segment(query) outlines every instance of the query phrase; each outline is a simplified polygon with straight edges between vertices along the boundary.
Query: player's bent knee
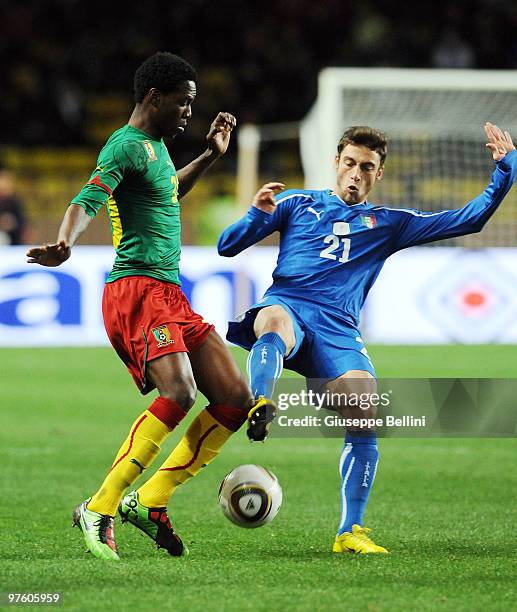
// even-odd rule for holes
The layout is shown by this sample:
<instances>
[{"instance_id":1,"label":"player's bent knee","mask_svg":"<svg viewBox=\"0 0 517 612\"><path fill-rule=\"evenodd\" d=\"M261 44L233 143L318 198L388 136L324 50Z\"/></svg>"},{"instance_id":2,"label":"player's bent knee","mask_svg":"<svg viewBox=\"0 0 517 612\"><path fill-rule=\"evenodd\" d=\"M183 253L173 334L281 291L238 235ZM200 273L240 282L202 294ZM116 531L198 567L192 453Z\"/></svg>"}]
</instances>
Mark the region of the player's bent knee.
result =
<instances>
[{"instance_id":1,"label":"player's bent knee","mask_svg":"<svg viewBox=\"0 0 517 612\"><path fill-rule=\"evenodd\" d=\"M217 399L217 403L247 410L253 405L253 397L249 386L245 379L241 377L226 381L225 385Z\"/></svg>"},{"instance_id":2,"label":"player's bent knee","mask_svg":"<svg viewBox=\"0 0 517 612\"><path fill-rule=\"evenodd\" d=\"M282 331L291 327L292 329L292 324L289 313L281 306L277 305L272 305L260 309L255 319L254 326L254 330L257 335L261 335L264 333Z\"/></svg>"},{"instance_id":3,"label":"player's bent knee","mask_svg":"<svg viewBox=\"0 0 517 612\"><path fill-rule=\"evenodd\" d=\"M377 390L377 380L371 373L365 370L350 370L337 378L327 383L325 389L330 395L332 408L339 411L345 418L358 419L364 419L375 418L377 411L376 400L372 401L373 397Z\"/></svg>"},{"instance_id":4,"label":"player's bent knee","mask_svg":"<svg viewBox=\"0 0 517 612\"><path fill-rule=\"evenodd\" d=\"M247 382L243 378L237 382L237 380L235 386L231 391L230 396L228 401L228 405L239 407L246 410L252 406L254 401L252 395L251 390Z\"/></svg>"},{"instance_id":5,"label":"player's bent knee","mask_svg":"<svg viewBox=\"0 0 517 612\"><path fill-rule=\"evenodd\" d=\"M274 305L261 309L257 315L254 324L254 331L257 338L266 333L277 333L283 341L286 347L286 354L288 355L294 347L296 342L293 324L289 314L282 306Z\"/></svg>"},{"instance_id":6,"label":"player's bent knee","mask_svg":"<svg viewBox=\"0 0 517 612\"><path fill-rule=\"evenodd\" d=\"M348 370L348 371L339 377L340 378L355 378L374 379L375 381L375 377L369 372L365 370Z\"/></svg>"},{"instance_id":7,"label":"player's bent knee","mask_svg":"<svg viewBox=\"0 0 517 612\"><path fill-rule=\"evenodd\" d=\"M195 402L197 390L196 386L187 382L173 384L170 388L159 389L160 396L167 398L177 403L184 410L188 412Z\"/></svg>"}]
</instances>

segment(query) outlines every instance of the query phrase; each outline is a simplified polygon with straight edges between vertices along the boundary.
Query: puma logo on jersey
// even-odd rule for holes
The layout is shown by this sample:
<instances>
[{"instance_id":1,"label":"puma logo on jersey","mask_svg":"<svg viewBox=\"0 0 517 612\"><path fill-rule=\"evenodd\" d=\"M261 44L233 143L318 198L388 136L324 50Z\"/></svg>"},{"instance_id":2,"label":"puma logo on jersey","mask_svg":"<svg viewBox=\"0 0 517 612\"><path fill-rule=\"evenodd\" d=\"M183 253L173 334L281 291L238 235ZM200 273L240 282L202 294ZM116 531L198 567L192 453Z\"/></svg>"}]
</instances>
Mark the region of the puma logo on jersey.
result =
<instances>
[{"instance_id":1,"label":"puma logo on jersey","mask_svg":"<svg viewBox=\"0 0 517 612\"><path fill-rule=\"evenodd\" d=\"M324 213L324 211L320 212L317 211L311 207L309 207L308 206L307 211L312 213L316 216L318 221L319 221L321 217Z\"/></svg>"}]
</instances>

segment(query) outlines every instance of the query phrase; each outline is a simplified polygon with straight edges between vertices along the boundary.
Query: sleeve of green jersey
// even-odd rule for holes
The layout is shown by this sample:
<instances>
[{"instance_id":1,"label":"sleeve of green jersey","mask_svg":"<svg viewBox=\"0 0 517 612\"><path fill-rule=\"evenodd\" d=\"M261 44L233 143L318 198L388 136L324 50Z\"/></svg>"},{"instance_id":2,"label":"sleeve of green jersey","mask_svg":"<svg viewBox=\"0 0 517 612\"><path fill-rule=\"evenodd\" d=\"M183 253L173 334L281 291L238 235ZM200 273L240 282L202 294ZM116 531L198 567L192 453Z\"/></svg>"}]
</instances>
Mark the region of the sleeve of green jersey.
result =
<instances>
[{"instance_id":1,"label":"sleeve of green jersey","mask_svg":"<svg viewBox=\"0 0 517 612\"><path fill-rule=\"evenodd\" d=\"M98 211L106 202L116 188L127 175L143 173L147 165L145 150L139 142L133 141L127 141L111 146L106 146L101 150L97 162L97 166L91 175L88 181L81 190L72 200L69 204L76 204L82 207L90 217L94 217Z\"/></svg>"}]
</instances>

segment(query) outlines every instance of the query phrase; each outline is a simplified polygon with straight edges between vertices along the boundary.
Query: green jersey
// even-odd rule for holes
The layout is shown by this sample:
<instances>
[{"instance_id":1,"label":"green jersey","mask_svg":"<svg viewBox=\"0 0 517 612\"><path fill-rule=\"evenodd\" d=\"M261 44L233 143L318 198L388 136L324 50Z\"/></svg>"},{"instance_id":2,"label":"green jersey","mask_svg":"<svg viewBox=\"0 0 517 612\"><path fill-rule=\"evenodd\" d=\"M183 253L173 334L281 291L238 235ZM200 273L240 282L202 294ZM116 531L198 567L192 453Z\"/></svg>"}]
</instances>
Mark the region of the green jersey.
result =
<instances>
[{"instance_id":1,"label":"green jersey","mask_svg":"<svg viewBox=\"0 0 517 612\"><path fill-rule=\"evenodd\" d=\"M116 251L116 258L107 283L127 276L143 275L179 284L179 263L181 247L180 236L180 208L178 198L178 177L173 163L162 139L158 140L127 124L113 133L99 153L97 165L88 182L71 203L82 206L89 216L94 217L102 205L106 205L111 225L113 244Z\"/></svg>"}]
</instances>

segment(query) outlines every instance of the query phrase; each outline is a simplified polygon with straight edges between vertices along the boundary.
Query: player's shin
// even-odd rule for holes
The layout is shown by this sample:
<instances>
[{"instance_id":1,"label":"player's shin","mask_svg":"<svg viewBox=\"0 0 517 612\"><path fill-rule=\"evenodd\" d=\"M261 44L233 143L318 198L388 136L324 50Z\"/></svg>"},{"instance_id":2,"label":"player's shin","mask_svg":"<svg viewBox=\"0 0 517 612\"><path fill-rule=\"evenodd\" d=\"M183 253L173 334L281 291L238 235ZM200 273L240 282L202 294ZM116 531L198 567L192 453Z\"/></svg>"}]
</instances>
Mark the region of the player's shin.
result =
<instances>
[{"instance_id":1,"label":"player's shin","mask_svg":"<svg viewBox=\"0 0 517 612\"><path fill-rule=\"evenodd\" d=\"M273 332L269 332L262 335L254 344L249 353L247 366L251 389L255 398L261 397L272 398L274 387L282 372L284 355L286 351L286 346L279 334Z\"/></svg>"},{"instance_id":2,"label":"player's shin","mask_svg":"<svg viewBox=\"0 0 517 612\"><path fill-rule=\"evenodd\" d=\"M159 453L161 444L171 431L176 427L187 413L175 402L167 398L158 397L147 410L135 420L126 439L122 445L104 481L99 490L88 503L88 509L104 515L114 516L123 493L153 461Z\"/></svg>"},{"instance_id":3,"label":"player's shin","mask_svg":"<svg viewBox=\"0 0 517 612\"><path fill-rule=\"evenodd\" d=\"M139 500L145 507L158 508L165 507L170 497L179 486L198 474L200 470L213 460L218 454L221 448L236 430L237 431L246 419L247 411L232 407L220 405L210 405L194 419L184 436L160 468L138 491Z\"/></svg>"},{"instance_id":4,"label":"player's shin","mask_svg":"<svg viewBox=\"0 0 517 612\"><path fill-rule=\"evenodd\" d=\"M341 478L341 498L342 510L341 519L338 530L338 535L347 532L351 532L354 524L363 526L363 516L375 476L379 457L375 432L367 431L363 432L352 432L346 435L345 442L341 456L339 467Z\"/></svg>"}]
</instances>

